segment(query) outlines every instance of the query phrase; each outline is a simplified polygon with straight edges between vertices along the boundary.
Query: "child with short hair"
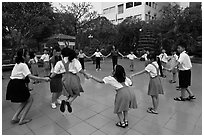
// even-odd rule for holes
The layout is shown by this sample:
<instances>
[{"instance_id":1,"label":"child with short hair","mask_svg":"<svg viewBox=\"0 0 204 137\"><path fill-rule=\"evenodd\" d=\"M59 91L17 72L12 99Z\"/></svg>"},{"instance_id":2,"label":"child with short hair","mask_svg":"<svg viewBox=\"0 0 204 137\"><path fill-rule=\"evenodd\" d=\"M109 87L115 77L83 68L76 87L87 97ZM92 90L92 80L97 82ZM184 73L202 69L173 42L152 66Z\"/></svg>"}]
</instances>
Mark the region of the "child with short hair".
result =
<instances>
[{"instance_id":1,"label":"child with short hair","mask_svg":"<svg viewBox=\"0 0 204 137\"><path fill-rule=\"evenodd\" d=\"M178 57L176 53L176 50L173 50L172 52L172 56L169 60L170 66L171 66L175 65L178 59ZM177 70L177 66L173 68L172 71L172 80L168 81L171 83L176 83L176 78Z\"/></svg>"},{"instance_id":2,"label":"child with short hair","mask_svg":"<svg viewBox=\"0 0 204 137\"><path fill-rule=\"evenodd\" d=\"M146 66L144 70L141 71L131 75L131 78L138 75L146 73L149 73L150 79L148 89L148 95L150 95L152 99L153 107L148 108L147 112L154 114L158 114L157 107L158 109L159 101L159 94L164 94L161 82L159 75L159 67L157 62L156 61L156 55L154 54L150 54L146 57L150 60L150 63Z\"/></svg>"},{"instance_id":3,"label":"child with short hair","mask_svg":"<svg viewBox=\"0 0 204 137\"><path fill-rule=\"evenodd\" d=\"M31 68L31 73L35 76L39 76L39 72L38 63L37 56L36 58L35 52L30 52L30 59L28 63L29 63L31 67L30 70ZM39 81L35 80L34 80L33 84L39 83Z\"/></svg>"},{"instance_id":4,"label":"child with short hair","mask_svg":"<svg viewBox=\"0 0 204 137\"><path fill-rule=\"evenodd\" d=\"M54 46L52 53L53 51L53 55L50 59L51 67L51 74L50 79L51 77L50 86L50 90L52 94L52 101L51 106L54 110L57 106L57 104L61 104L61 100L59 98L62 92L62 76L64 72L65 74L65 70L61 67L55 67L56 63L61 60L61 50L57 45L55 48Z\"/></svg>"},{"instance_id":5,"label":"child with short hair","mask_svg":"<svg viewBox=\"0 0 204 137\"><path fill-rule=\"evenodd\" d=\"M134 59L138 59L137 58L133 53L133 51L131 51L129 55L128 53L128 55L123 57L127 57L130 61L130 70L133 71L134 69Z\"/></svg>"},{"instance_id":6,"label":"child with short hair","mask_svg":"<svg viewBox=\"0 0 204 137\"><path fill-rule=\"evenodd\" d=\"M117 92L115 97L114 112L115 113L117 114L120 121L117 124L116 122L116 126L118 126L124 128L127 126L128 126L128 122L127 118L128 116L128 112L130 108L136 109L137 108L137 104L135 95L129 88L132 84L132 82L126 75L124 68L120 65L115 65L113 73L113 76L109 76L105 77L101 80L92 76L89 77L98 82L102 84L109 84L116 88L116 92Z\"/></svg>"},{"instance_id":7,"label":"child with short hair","mask_svg":"<svg viewBox=\"0 0 204 137\"><path fill-rule=\"evenodd\" d=\"M49 76L50 66L49 62L49 58L48 49L46 48L43 49L44 54L41 56L40 60L42 60L44 65L45 75L45 76Z\"/></svg>"}]
</instances>

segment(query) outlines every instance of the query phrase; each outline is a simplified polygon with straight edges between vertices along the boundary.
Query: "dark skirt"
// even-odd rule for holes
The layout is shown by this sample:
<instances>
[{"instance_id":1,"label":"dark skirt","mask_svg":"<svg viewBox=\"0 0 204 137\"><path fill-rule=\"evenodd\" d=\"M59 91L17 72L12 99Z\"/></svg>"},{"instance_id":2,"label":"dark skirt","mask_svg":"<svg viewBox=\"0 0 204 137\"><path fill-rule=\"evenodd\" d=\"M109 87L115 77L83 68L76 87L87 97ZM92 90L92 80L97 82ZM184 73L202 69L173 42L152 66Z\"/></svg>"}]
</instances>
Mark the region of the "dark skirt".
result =
<instances>
[{"instance_id":1,"label":"dark skirt","mask_svg":"<svg viewBox=\"0 0 204 137\"><path fill-rule=\"evenodd\" d=\"M164 94L161 82L160 78L157 76L153 78L150 78L150 80L148 88L148 95L154 96L158 96L158 94Z\"/></svg>"},{"instance_id":2,"label":"dark skirt","mask_svg":"<svg viewBox=\"0 0 204 137\"><path fill-rule=\"evenodd\" d=\"M20 103L25 102L29 99L30 95L29 89L28 88L25 83L25 80L21 79L13 79L13 80L11 79L8 84L7 89L6 96L6 100L10 100L11 102Z\"/></svg>"},{"instance_id":3,"label":"dark skirt","mask_svg":"<svg viewBox=\"0 0 204 137\"><path fill-rule=\"evenodd\" d=\"M132 90L129 89L129 87L124 87L122 88L118 90L117 89L117 93L115 97L114 112L115 113L119 113L124 111L128 111L131 108L135 109L137 108L137 104L135 94Z\"/></svg>"},{"instance_id":4,"label":"dark skirt","mask_svg":"<svg viewBox=\"0 0 204 137\"><path fill-rule=\"evenodd\" d=\"M81 85L79 76L70 72L66 73L68 72L66 72L63 77L62 79L62 83L65 90L63 90L64 92L62 93L66 96L70 96L73 97L75 95L80 96L80 92L84 92L84 91Z\"/></svg>"},{"instance_id":5,"label":"dark skirt","mask_svg":"<svg viewBox=\"0 0 204 137\"><path fill-rule=\"evenodd\" d=\"M58 75L54 75L56 76L52 78L50 82L50 89L51 93L58 93L62 92L62 74L56 74Z\"/></svg>"},{"instance_id":6,"label":"dark skirt","mask_svg":"<svg viewBox=\"0 0 204 137\"><path fill-rule=\"evenodd\" d=\"M179 70L179 87L182 88L186 88L191 85L191 70Z\"/></svg>"}]
</instances>

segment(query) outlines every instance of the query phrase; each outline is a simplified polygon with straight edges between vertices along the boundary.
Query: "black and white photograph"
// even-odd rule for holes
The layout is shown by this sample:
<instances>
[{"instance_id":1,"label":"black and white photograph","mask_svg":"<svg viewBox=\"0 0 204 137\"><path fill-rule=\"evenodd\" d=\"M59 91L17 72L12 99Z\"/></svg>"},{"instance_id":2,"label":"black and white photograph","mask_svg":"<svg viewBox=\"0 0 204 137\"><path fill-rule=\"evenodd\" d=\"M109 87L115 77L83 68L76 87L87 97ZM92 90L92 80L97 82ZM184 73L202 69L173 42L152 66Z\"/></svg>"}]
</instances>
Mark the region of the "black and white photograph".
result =
<instances>
[{"instance_id":1,"label":"black and white photograph","mask_svg":"<svg viewBox=\"0 0 204 137\"><path fill-rule=\"evenodd\" d=\"M1 84L2 110L2 135L127 135L202 135L202 1L193 2L165 2L134 2L122 1L118 2L86 1L49 1L45 2L37 1L16 1L12 2L2 1L1 5L2 21L2 44L1 48L2 74Z\"/></svg>"}]
</instances>

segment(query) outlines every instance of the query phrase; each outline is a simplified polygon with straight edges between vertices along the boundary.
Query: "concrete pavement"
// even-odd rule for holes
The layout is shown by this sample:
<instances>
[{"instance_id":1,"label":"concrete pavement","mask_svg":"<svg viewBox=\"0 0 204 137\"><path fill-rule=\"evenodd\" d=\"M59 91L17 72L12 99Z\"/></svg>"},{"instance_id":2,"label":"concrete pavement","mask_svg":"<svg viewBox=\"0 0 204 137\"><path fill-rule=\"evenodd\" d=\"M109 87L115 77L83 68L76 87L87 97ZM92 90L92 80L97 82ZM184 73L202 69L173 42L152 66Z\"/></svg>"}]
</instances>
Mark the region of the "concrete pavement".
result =
<instances>
[{"instance_id":1,"label":"concrete pavement","mask_svg":"<svg viewBox=\"0 0 204 137\"><path fill-rule=\"evenodd\" d=\"M20 126L17 124L11 124L10 121L16 110L19 104L14 104L5 100L5 94L7 85L9 80L10 72L3 72L4 79L2 81L2 135L42 135L46 134L57 135L114 135L118 134L121 135L201 135L202 133L202 64L193 64L192 75L192 86L190 87L197 99L193 101L179 102L174 101L173 98L179 96L179 91L175 90L178 83L171 84L167 81L171 78L171 73L167 73L167 78L162 78L162 82L165 94L159 97L160 100L158 110L159 114L157 115L147 113L146 109L152 105L151 99L147 94L147 90L149 78L148 75L144 74L134 78L133 81L134 85L130 88L135 92L137 98L138 108L134 110L129 110L129 126L124 129L114 125L118 120L117 116L113 113L113 109L115 92L111 86L99 84L91 80L87 80L82 76L80 76L83 88L84 88L85 92L73 102L73 113L61 113L58 106L57 110L50 107L51 95L49 88L49 82L42 82L39 84L30 84L30 86L35 89L31 92L34 98L34 103L29 112L27 117L33 119L30 123ZM112 69L112 63L110 59L105 59L105 62L101 62L102 71L96 72L95 65L90 62L85 62L86 72L91 74L99 78L102 78L110 74ZM119 59L119 63L125 67L127 75L131 74L129 67L129 59ZM144 69L144 63L135 59L135 68L134 72Z\"/></svg>"}]
</instances>

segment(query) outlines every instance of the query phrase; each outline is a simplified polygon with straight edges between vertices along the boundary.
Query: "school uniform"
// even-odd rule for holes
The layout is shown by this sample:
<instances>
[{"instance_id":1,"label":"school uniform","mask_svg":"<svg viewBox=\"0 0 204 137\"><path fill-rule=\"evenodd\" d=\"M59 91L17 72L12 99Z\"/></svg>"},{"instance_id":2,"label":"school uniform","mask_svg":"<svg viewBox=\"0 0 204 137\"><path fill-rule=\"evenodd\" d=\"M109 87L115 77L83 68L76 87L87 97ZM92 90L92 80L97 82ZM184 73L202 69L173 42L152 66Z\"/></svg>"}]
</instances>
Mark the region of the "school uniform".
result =
<instances>
[{"instance_id":1,"label":"school uniform","mask_svg":"<svg viewBox=\"0 0 204 137\"><path fill-rule=\"evenodd\" d=\"M49 55L47 54L43 54L40 59L43 60L44 64L44 66L45 70L49 70L50 68L49 59Z\"/></svg>"},{"instance_id":2,"label":"school uniform","mask_svg":"<svg viewBox=\"0 0 204 137\"><path fill-rule=\"evenodd\" d=\"M10 80L7 87L6 98L6 100L10 100L11 102L20 103L25 102L29 99L30 95L30 93L28 87L26 86L26 82L25 78L31 73L28 67L25 63L20 63L18 64L16 63L11 73Z\"/></svg>"},{"instance_id":3,"label":"school uniform","mask_svg":"<svg viewBox=\"0 0 204 137\"><path fill-rule=\"evenodd\" d=\"M131 54L127 55L127 59L128 57L130 61L130 66L132 66L133 68L134 64L134 59L137 58L134 54Z\"/></svg>"},{"instance_id":4,"label":"school uniform","mask_svg":"<svg viewBox=\"0 0 204 137\"><path fill-rule=\"evenodd\" d=\"M159 66L155 60L154 62L151 62L153 63L147 65L145 68L145 70L149 73L150 77L150 79L148 89L148 95L152 96L155 95L153 96L158 96L158 94L164 94L161 82L159 75Z\"/></svg>"},{"instance_id":5,"label":"school uniform","mask_svg":"<svg viewBox=\"0 0 204 137\"><path fill-rule=\"evenodd\" d=\"M51 79L50 84L50 89L51 93L58 93L62 92L63 87L62 82L62 77L65 72L65 70L64 66L61 61L58 61L55 65L55 67L53 63L53 70L52 68L51 73L55 73L56 75Z\"/></svg>"},{"instance_id":6,"label":"school uniform","mask_svg":"<svg viewBox=\"0 0 204 137\"><path fill-rule=\"evenodd\" d=\"M123 111L127 111L131 108L135 109L136 107L137 109L137 104L135 95L133 91L131 89L130 91L129 87L127 87L132 85L132 81L128 78L127 77L124 83L124 85L118 82L114 77L110 76L106 77L104 77L103 80L105 84L109 84L113 86L114 87L115 87L116 92L114 106L114 113L118 113Z\"/></svg>"},{"instance_id":7,"label":"school uniform","mask_svg":"<svg viewBox=\"0 0 204 137\"><path fill-rule=\"evenodd\" d=\"M77 74L80 70L81 72L82 67L80 63L77 59L73 59L72 62L68 62L68 58L64 58L61 62L64 66L66 71L62 79L63 87L65 88L65 92L63 93L65 96L69 96L73 97L75 95L80 96L80 92L84 92L83 88L82 88L79 76Z\"/></svg>"},{"instance_id":8,"label":"school uniform","mask_svg":"<svg viewBox=\"0 0 204 137\"><path fill-rule=\"evenodd\" d=\"M175 53L174 55L172 55L170 62L170 66L174 66L176 63L178 59L178 57ZM177 65L174 69L173 67L172 73L176 73L177 71Z\"/></svg>"},{"instance_id":9,"label":"school uniform","mask_svg":"<svg viewBox=\"0 0 204 137\"><path fill-rule=\"evenodd\" d=\"M111 53L112 59L113 69L113 71L116 64L117 66L118 58L118 54L119 54L117 50L112 50Z\"/></svg>"},{"instance_id":10,"label":"school uniform","mask_svg":"<svg viewBox=\"0 0 204 137\"><path fill-rule=\"evenodd\" d=\"M102 55L101 52L95 52L94 54L96 58L96 69L100 69L101 68L100 65L100 59Z\"/></svg>"},{"instance_id":11,"label":"school uniform","mask_svg":"<svg viewBox=\"0 0 204 137\"><path fill-rule=\"evenodd\" d=\"M32 59L31 60L30 58L29 63L31 67L31 72L34 76L38 76L39 74L38 66L37 62L35 58Z\"/></svg>"},{"instance_id":12,"label":"school uniform","mask_svg":"<svg viewBox=\"0 0 204 137\"><path fill-rule=\"evenodd\" d=\"M83 71L85 69L84 64L84 60L85 54L83 53L79 53L78 56L80 64L81 63Z\"/></svg>"},{"instance_id":13,"label":"school uniform","mask_svg":"<svg viewBox=\"0 0 204 137\"><path fill-rule=\"evenodd\" d=\"M178 61L180 64L178 65L179 73L179 87L182 88L186 88L191 85L191 70L192 66L190 58L186 52L187 51L184 51L181 53L180 54Z\"/></svg>"},{"instance_id":14,"label":"school uniform","mask_svg":"<svg viewBox=\"0 0 204 137\"><path fill-rule=\"evenodd\" d=\"M168 61L168 57L166 53L161 53L159 56L162 66L165 67Z\"/></svg>"}]
</instances>

